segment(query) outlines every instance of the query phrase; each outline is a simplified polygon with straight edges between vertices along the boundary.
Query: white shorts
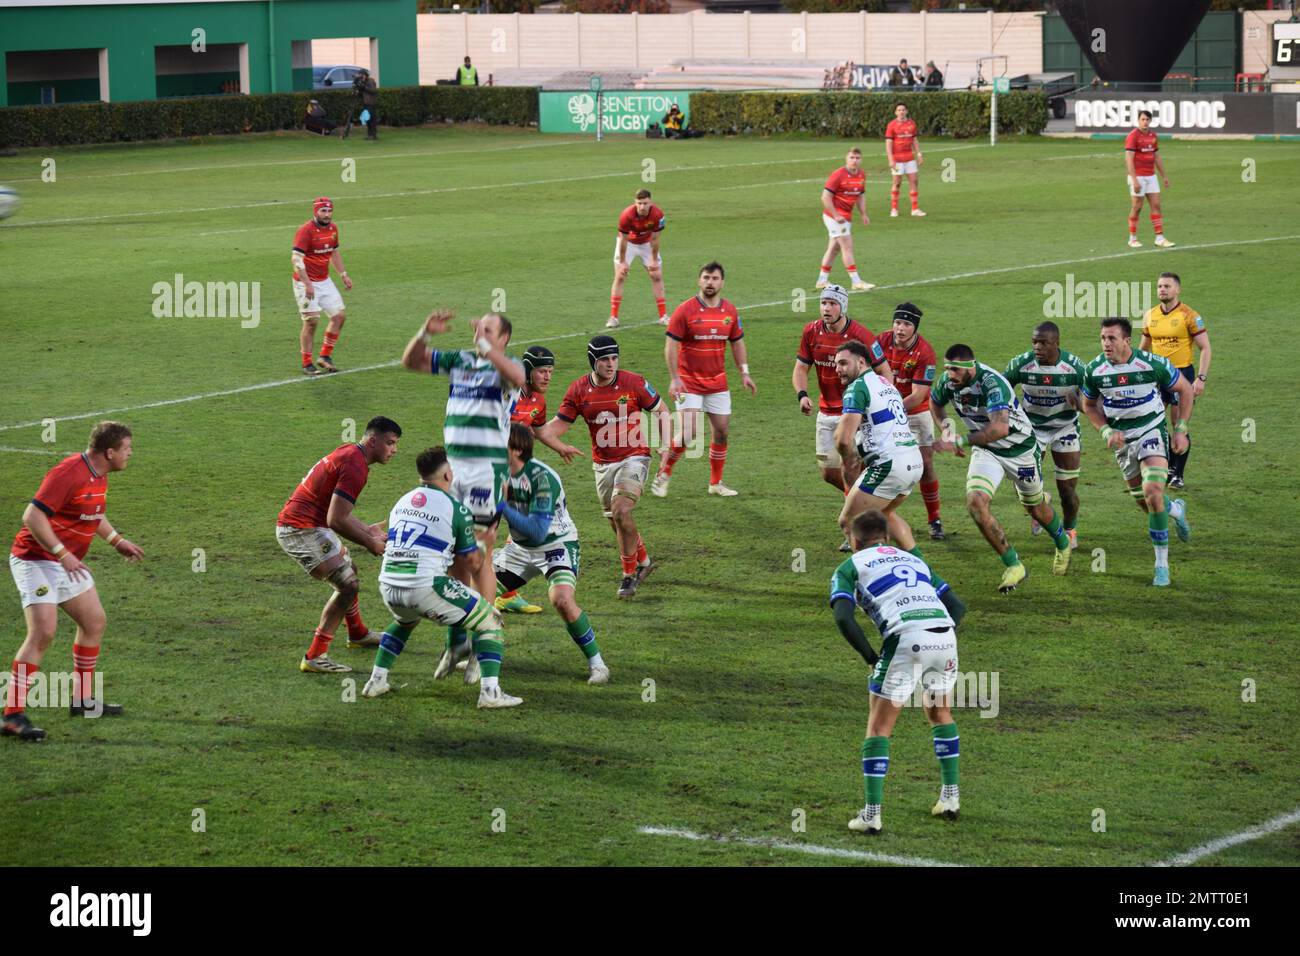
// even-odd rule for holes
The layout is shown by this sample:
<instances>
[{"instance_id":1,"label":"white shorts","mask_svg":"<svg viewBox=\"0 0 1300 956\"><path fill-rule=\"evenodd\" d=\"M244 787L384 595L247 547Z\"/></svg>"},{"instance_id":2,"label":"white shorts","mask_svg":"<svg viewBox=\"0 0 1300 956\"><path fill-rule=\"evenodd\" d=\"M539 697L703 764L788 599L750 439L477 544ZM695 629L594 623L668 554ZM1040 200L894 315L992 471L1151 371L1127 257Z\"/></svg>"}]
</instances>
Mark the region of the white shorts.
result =
<instances>
[{"instance_id":1,"label":"white shorts","mask_svg":"<svg viewBox=\"0 0 1300 956\"><path fill-rule=\"evenodd\" d=\"M646 456L633 456L616 462L608 463L593 462L593 467L598 495L605 517L612 517L612 503L616 492L635 501L641 496L648 476L650 458Z\"/></svg>"},{"instance_id":2,"label":"white shorts","mask_svg":"<svg viewBox=\"0 0 1300 956\"><path fill-rule=\"evenodd\" d=\"M835 443L835 431L841 416L837 415L830 415L819 411L816 420L816 458L820 468L826 469L840 467L842 460Z\"/></svg>"},{"instance_id":3,"label":"white shorts","mask_svg":"<svg viewBox=\"0 0 1300 956\"><path fill-rule=\"evenodd\" d=\"M346 551L338 535L330 529L321 527L303 528L284 526L276 526L276 538L282 549L293 558L310 574L322 563Z\"/></svg>"},{"instance_id":4,"label":"white shorts","mask_svg":"<svg viewBox=\"0 0 1300 956\"><path fill-rule=\"evenodd\" d=\"M899 176L910 174L917 174L918 168L916 160L908 160L910 161L899 162L895 163L892 169L892 175Z\"/></svg>"},{"instance_id":5,"label":"white shorts","mask_svg":"<svg viewBox=\"0 0 1300 956\"><path fill-rule=\"evenodd\" d=\"M851 235L851 220L847 218L842 222L838 222L832 217L823 213L823 221L831 238L845 237Z\"/></svg>"},{"instance_id":6,"label":"white shorts","mask_svg":"<svg viewBox=\"0 0 1300 956\"><path fill-rule=\"evenodd\" d=\"M1053 428L1040 428L1035 425L1034 432L1041 451L1049 451L1059 453L1081 452L1081 442L1077 420L1075 422Z\"/></svg>"},{"instance_id":7,"label":"white shorts","mask_svg":"<svg viewBox=\"0 0 1300 956\"><path fill-rule=\"evenodd\" d=\"M639 244L627 242L622 262L630 264L634 260L639 260L648 269L657 263L652 255L653 251L651 243L647 242ZM616 265L621 264L618 255L618 238L616 237L613 260ZM662 265L662 255L660 254L657 264Z\"/></svg>"},{"instance_id":8,"label":"white shorts","mask_svg":"<svg viewBox=\"0 0 1300 956\"><path fill-rule=\"evenodd\" d=\"M1150 458L1162 458L1169 461L1169 450L1166 430L1162 427L1156 427L1137 438L1127 440L1125 445L1113 454L1126 480L1131 481L1141 477L1142 462Z\"/></svg>"},{"instance_id":9,"label":"white shorts","mask_svg":"<svg viewBox=\"0 0 1300 956\"><path fill-rule=\"evenodd\" d=\"M901 495L907 496L920 481L923 470L923 461L918 449L913 448L900 453L894 458L866 468L855 485L859 490L887 501L892 501Z\"/></svg>"},{"instance_id":10,"label":"white shorts","mask_svg":"<svg viewBox=\"0 0 1300 956\"><path fill-rule=\"evenodd\" d=\"M685 393L676 403L677 409L682 411L701 410L709 414L730 415L732 410L730 392L725 391L707 394Z\"/></svg>"},{"instance_id":11,"label":"white shorts","mask_svg":"<svg viewBox=\"0 0 1300 956\"><path fill-rule=\"evenodd\" d=\"M958 670L958 658L955 631L949 626L934 628L910 628L897 636L885 640L881 655L869 680L869 690L875 695L886 698L897 704L905 704L912 698L918 686L931 697L922 702L937 706L943 697L955 687Z\"/></svg>"},{"instance_id":12,"label":"white shorts","mask_svg":"<svg viewBox=\"0 0 1300 956\"><path fill-rule=\"evenodd\" d=\"M309 299L306 295L304 282L293 280L293 289L301 316L318 314L322 312L330 317L344 311L344 304L340 294L332 279L328 278L313 282L314 297Z\"/></svg>"},{"instance_id":13,"label":"white shorts","mask_svg":"<svg viewBox=\"0 0 1300 956\"><path fill-rule=\"evenodd\" d=\"M381 597L396 621L405 626L411 626L423 619L450 626L463 626L470 630L490 629L500 624L491 601L483 600L477 592L456 579L448 576L442 576L434 579L434 586L411 588L395 586L381 581L379 587Z\"/></svg>"},{"instance_id":14,"label":"white shorts","mask_svg":"<svg viewBox=\"0 0 1300 956\"><path fill-rule=\"evenodd\" d=\"M61 605L94 588L96 584L88 571L77 580L73 580L57 561L29 560L10 555L9 561L12 575L19 592L23 608L38 604L50 604Z\"/></svg>"},{"instance_id":15,"label":"white shorts","mask_svg":"<svg viewBox=\"0 0 1300 956\"><path fill-rule=\"evenodd\" d=\"M1131 197L1144 196L1150 194L1157 194L1161 192L1157 175L1145 176L1127 177Z\"/></svg>"},{"instance_id":16,"label":"white shorts","mask_svg":"<svg viewBox=\"0 0 1300 956\"><path fill-rule=\"evenodd\" d=\"M926 411L908 415L909 426L919 445L923 447L928 447L932 445L934 440L934 419L928 408Z\"/></svg>"},{"instance_id":17,"label":"white shorts","mask_svg":"<svg viewBox=\"0 0 1300 956\"><path fill-rule=\"evenodd\" d=\"M503 499L503 491L508 468L504 462L499 463L484 459L449 459L452 471L452 479L449 493L468 507L472 514L476 525L486 527L496 518L497 503Z\"/></svg>"},{"instance_id":18,"label":"white shorts","mask_svg":"<svg viewBox=\"0 0 1300 956\"><path fill-rule=\"evenodd\" d=\"M1028 505L1036 504L1043 498L1043 482L1040 454L1036 445L1032 450L1013 458L1003 457L983 447L974 447L971 451L967 477L966 490L968 494L975 491L983 493L992 499L1004 476L1012 480L1022 503Z\"/></svg>"},{"instance_id":19,"label":"white shorts","mask_svg":"<svg viewBox=\"0 0 1300 956\"><path fill-rule=\"evenodd\" d=\"M579 541L575 540L559 541L537 548L528 548L509 540L502 549L494 553L493 564L495 572L512 574L526 582L539 575L545 576L552 585L568 585L575 588L579 568L580 554Z\"/></svg>"}]
</instances>

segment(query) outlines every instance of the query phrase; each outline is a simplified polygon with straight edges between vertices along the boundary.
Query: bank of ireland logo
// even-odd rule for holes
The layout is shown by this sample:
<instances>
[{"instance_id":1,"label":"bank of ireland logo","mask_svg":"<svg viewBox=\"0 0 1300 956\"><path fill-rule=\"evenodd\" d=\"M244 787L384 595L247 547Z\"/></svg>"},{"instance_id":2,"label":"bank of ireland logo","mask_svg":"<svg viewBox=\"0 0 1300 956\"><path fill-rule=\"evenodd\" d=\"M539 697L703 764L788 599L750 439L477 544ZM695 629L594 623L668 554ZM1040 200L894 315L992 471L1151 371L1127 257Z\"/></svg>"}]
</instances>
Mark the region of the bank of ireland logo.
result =
<instances>
[{"instance_id":1,"label":"bank of ireland logo","mask_svg":"<svg viewBox=\"0 0 1300 956\"><path fill-rule=\"evenodd\" d=\"M568 110L574 122L580 127L581 131L585 132L596 122L595 105L595 98L586 92L569 97Z\"/></svg>"}]
</instances>

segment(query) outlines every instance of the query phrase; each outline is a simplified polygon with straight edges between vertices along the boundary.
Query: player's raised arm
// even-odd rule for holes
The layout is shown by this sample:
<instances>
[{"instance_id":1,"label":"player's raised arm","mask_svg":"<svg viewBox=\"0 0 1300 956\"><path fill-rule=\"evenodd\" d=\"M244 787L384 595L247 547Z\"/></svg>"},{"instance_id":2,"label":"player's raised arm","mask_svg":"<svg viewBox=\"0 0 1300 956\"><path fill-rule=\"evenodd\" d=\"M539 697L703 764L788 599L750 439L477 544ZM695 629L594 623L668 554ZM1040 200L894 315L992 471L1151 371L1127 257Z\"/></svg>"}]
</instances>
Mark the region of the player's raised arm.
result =
<instances>
[{"instance_id":1,"label":"player's raised arm","mask_svg":"<svg viewBox=\"0 0 1300 956\"><path fill-rule=\"evenodd\" d=\"M97 536L103 539L110 545L114 547L123 558L130 562L140 561L144 556L143 550L128 540L113 528L106 516L101 518L100 524L96 531Z\"/></svg>"},{"instance_id":2,"label":"player's raised arm","mask_svg":"<svg viewBox=\"0 0 1300 956\"><path fill-rule=\"evenodd\" d=\"M526 384L526 379L522 365L506 354L500 345L490 342L484 338L479 338L476 343L480 355L489 360L505 382L515 388L523 388Z\"/></svg>"},{"instance_id":3,"label":"player's raised arm","mask_svg":"<svg viewBox=\"0 0 1300 956\"><path fill-rule=\"evenodd\" d=\"M430 344L432 336L445 333L449 327L454 314L451 310L440 309L432 311L420 328L407 345L402 357L402 366L416 372L431 372L434 352Z\"/></svg>"},{"instance_id":4,"label":"player's raised arm","mask_svg":"<svg viewBox=\"0 0 1300 956\"><path fill-rule=\"evenodd\" d=\"M363 547L376 556L382 557L385 549L386 538L380 535L377 529L362 522L353 514L355 502L348 496L336 490L332 496L327 515L327 527L341 536Z\"/></svg>"}]
</instances>

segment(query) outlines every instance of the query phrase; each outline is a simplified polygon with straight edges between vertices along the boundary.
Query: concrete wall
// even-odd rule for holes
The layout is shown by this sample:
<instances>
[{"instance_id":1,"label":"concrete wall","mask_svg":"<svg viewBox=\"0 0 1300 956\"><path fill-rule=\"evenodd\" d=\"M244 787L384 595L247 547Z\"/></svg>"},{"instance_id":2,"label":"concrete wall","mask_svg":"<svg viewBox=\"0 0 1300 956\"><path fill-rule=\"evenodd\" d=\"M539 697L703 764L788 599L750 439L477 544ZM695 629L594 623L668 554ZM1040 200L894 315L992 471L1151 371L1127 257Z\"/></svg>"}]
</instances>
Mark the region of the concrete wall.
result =
<instances>
[{"instance_id":1,"label":"concrete wall","mask_svg":"<svg viewBox=\"0 0 1300 956\"><path fill-rule=\"evenodd\" d=\"M995 53L1008 55L1010 74L1042 71L1041 16L1033 13L799 14L709 14L699 11L687 14L653 15L468 15L418 15L417 24L421 84L451 77L465 55L471 56L484 82L489 72L521 68L649 70L670 65L675 60L725 60L892 63L905 56L914 64L930 59L959 75L974 71L976 57Z\"/></svg>"}]
</instances>

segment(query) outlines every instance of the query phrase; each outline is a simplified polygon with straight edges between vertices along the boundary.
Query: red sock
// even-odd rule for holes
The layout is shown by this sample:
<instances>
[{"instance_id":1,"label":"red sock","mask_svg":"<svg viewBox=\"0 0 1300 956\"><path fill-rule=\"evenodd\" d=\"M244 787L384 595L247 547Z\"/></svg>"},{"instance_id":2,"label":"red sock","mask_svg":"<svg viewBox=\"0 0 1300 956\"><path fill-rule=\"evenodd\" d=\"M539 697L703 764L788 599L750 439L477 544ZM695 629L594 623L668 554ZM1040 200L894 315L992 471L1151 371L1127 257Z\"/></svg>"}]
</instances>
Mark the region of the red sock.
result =
<instances>
[{"instance_id":1,"label":"red sock","mask_svg":"<svg viewBox=\"0 0 1300 956\"><path fill-rule=\"evenodd\" d=\"M306 654L307 659L314 659L327 653L329 645L333 638L333 635L324 633L319 627L314 631L311 644Z\"/></svg>"},{"instance_id":2,"label":"red sock","mask_svg":"<svg viewBox=\"0 0 1300 956\"><path fill-rule=\"evenodd\" d=\"M635 575L637 568L637 558L634 553L633 555L621 555L622 570L624 575Z\"/></svg>"},{"instance_id":3,"label":"red sock","mask_svg":"<svg viewBox=\"0 0 1300 956\"><path fill-rule=\"evenodd\" d=\"M919 192L914 190L909 192L909 195L912 209L915 210L919 208Z\"/></svg>"},{"instance_id":4,"label":"red sock","mask_svg":"<svg viewBox=\"0 0 1300 956\"><path fill-rule=\"evenodd\" d=\"M516 589L507 592L501 595L501 599L502 598L507 601L512 599L518 595L518 590Z\"/></svg>"},{"instance_id":5,"label":"red sock","mask_svg":"<svg viewBox=\"0 0 1300 956\"><path fill-rule=\"evenodd\" d=\"M847 272L851 275L856 272L856 265L853 263L845 263L845 267Z\"/></svg>"},{"instance_id":6,"label":"red sock","mask_svg":"<svg viewBox=\"0 0 1300 956\"><path fill-rule=\"evenodd\" d=\"M937 479L931 482L921 482L920 487L922 495L926 508L929 521L933 522L940 519L940 499L939 482Z\"/></svg>"},{"instance_id":7,"label":"red sock","mask_svg":"<svg viewBox=\"0 0 1300 956\"><path fill-rule=\"evenodd\" d=\"M678 461L684 456L684 446L674 446L670 446L669 453L661 469L662 473L666 475L671 476L673 468Z\"/></svg>"},{"instance_id":8,"label":"red sock","mask_svg":"<svg viewBox=\"0 0 1300 956\"><path fill-rule=\"evenodd\" d=\"M727 454L727 446L711 443L709 452L710 466L710 484L717 484L721 482Z\"/></svg>"},{"instance_id":9,"label":"red sock","mask_svg":"<svg viewBox=\"0 0 1300 956\"><path fill-rule=\"evenodd\" d=\"M99 646L88 647L73 643L73 655L75 682L73 690L74 702L79 703L87 699L93 698L93 679L98 655L100 650Z\"/></svg>"},{"instance_id":10,"label":"red sock","mask_svg":"<svg viewBox=\"0 0 1300 956\"><path fill-rule=\"evenodd\" d=\"M891 190L891 209L898 209L898 205L900 190L896 187Z\"/></svg>"},{"instance_id":11,"label":"red sock","mask_svg":"<svg viewBox=\"0 0 1300 956\"><path fill-rule=\"evenodd\" d=\"M323 342L321 352L321 357L328 357L331 355L339 336L337 333L331 333L326 331L323 336Z\"/></svg>"},{"instance_id":12,"label":"red sock","mask_svg":"<svg viewBox=\"0 0 1300 956\"><path fill-rule=\"evenodd\" d=\"M1139 219L1139 215L1131 215L1128 220L1130 236L1135 236L1137 232L1137 228Z\"/></svg>"},{"instance_id":13,"label":"red sock","mask_svg":"<svg viewBox=\"0 0 1300 956\"><path fill-rule=\"evenodd\" d=\"M1163 219L1162 215L1151 215L1151 221L1155 235L1162 235L1163 231Z\"/></svg>"},{"instance_id":14,"label":"red sock","mask_svg":"<svg viewBox=\"0 0 1300 956\"><path fill-rule=\"evenodd\" d=\"M302 357L302 362L303 366L312 364L312 353L308 352L301 353Z\"/></svg>"},{"instance_id":15,"label":"red sock","mask_svg":"<svg viewBox=\"0 0 1300 956\"><path fill-rule=\"evenodd\" d=\"M821 267L821 271L823 278L828 278L832 270L832 266L823 264Z\"/></svg>"},{"instance_id":16,"label":"red sock","mask_svg":"<svg viewBox=\"0 0 1300 956\"><path fill-rule=\"evenodd\" d=\"M349 637L352 638L365 637L367 630L359 611L359 599L354 599L345 613L345 621Z\"/></svg>"},{"instance_id":17,"label":"red sock","mask_svg":"<svg viewBox=\"0 0 1300 956\"><path fill-rule=\"evenodd\" d=\"M21 713L25 709L27 692L33 678L40 669L39 665L14 659L12 666L12 678L7 690L3 715L8 716L15 713Z\"/></svg>"},{"instance_id":18,"label":"red sock","mask_svg":"<svg viewBox=\"0 0 1300 956\"><path fill-rule=\"evenodd\" d=\"M638 537L636 560L637 564L645 564L648 560L648 554L643 540L639 535Z\"/></svg>"},{"instance_id":19,"label":"red sock","mask_svg":"<svg viewBox=\"0 0 1300 956\"><path fill-rule=\"evenodd\" d=\"M664 298L657 298L656 303L659 318L664 318L666 314L666 302Z\"/></svg>"},{"instance_id":20,"label":"red sock","mask_svg":"<svg viewBox=\"0 0 1300 956\"><path fill-rule=\"evenodd\" d=\"M622 300L622 296L617 296L611 295L610 301L611 305L611 317L617 318L618 316Z\"/></svg>"}]
</instances>

